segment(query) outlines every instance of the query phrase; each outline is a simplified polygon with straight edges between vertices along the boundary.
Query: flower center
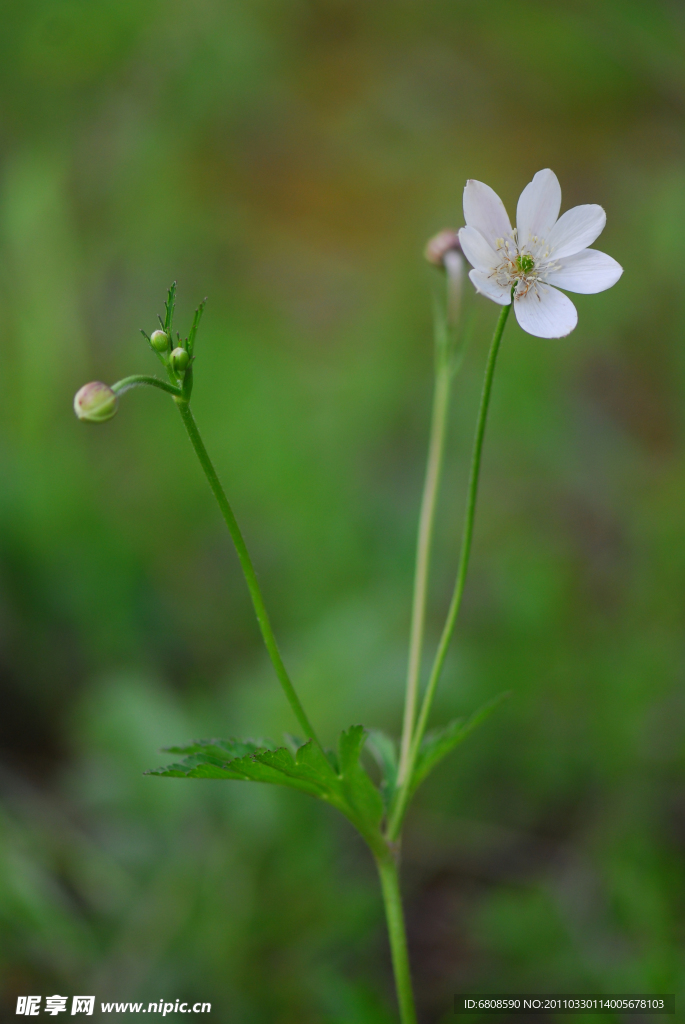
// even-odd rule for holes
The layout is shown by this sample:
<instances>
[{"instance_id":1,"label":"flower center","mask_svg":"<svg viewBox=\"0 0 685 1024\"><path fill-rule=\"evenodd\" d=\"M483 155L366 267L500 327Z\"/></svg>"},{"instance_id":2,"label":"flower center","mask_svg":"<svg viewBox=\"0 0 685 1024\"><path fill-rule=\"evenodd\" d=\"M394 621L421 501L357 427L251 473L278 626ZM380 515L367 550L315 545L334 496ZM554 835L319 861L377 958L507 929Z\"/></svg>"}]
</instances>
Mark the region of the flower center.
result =
<instances>
[{"instance_id":1,"label":"flower center","mask_svg":"<svg viewBox=\"0 0 685 1024\"><path fill-rule=\"evenodd\" d=\"M517 233L515 229L509 238L497 238L495 247L501 261L493 270L491 276L500 287L510 289L515 286L517 299L525 296L532 287L535 291L540 284L544 284L548 273L559 266L550 259L550 252L543 240L535 237L531 240L536 247L535 255L519 249Z\"/></svg>"},{"instance_id":2,"label":"flower center","mask_svg":"<svg viewBox=\"0 0 685 1024\"><path fill-rule=\"evenodd\" d=\"M532 256L526 254L521 255L517 255L515 261L517 269L523 274L529 274L535 267L535 262Z\"/></svg>"}]
</instances>

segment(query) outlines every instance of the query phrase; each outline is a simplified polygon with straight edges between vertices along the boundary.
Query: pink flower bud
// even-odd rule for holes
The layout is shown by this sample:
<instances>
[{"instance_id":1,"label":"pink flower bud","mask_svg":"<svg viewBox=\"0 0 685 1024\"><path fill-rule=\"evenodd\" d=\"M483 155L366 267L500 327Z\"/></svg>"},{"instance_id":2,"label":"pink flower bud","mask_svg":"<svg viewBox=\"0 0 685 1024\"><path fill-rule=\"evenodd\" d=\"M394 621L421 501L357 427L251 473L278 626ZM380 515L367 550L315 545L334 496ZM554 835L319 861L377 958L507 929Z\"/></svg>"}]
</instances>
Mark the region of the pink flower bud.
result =
<instances>
[{"instance_id":1,"label":"pink flower bud","mask_svg":"<svg viewBox=\"0 0 685 1024\"><path fill-rule=\"evenodd\" d=\"M83 386L76 394L74 400L74 410L78 418L83 421L95 423L105 422L115 415L118 405L118 397L110 387L101 382L92 382Z\"/></svg>"},{"instance_id":2,"label":"pink flower bud","mask_svg":"<svg viewBox=\"0 0 685 1024\"><path fill-rule=\"evenodd\" d=\"M445 256L452 251L461 252L461 247L457 233L450 229L445 229L430 239L426 246L424 253L426 260L436 266L445 266Z\"/></svg>"}]
</instances>

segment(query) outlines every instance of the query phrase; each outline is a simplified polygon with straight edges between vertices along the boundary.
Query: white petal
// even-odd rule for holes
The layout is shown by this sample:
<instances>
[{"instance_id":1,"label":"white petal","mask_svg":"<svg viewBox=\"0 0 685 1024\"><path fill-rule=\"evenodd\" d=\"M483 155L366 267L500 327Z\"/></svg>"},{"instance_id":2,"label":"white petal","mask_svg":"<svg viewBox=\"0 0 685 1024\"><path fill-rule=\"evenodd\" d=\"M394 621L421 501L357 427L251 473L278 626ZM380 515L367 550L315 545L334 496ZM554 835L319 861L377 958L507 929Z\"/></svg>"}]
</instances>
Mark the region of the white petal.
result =
<instances>
[{"instance_id":1,"label":"white petal","mask_svg":"<svg viewBox=\"0 0 685 1024\"><path fill-rule=\"evenodd\" d=\"M593 243L604 228L606 221L606 215L602 207L592 204L578 206L567 211L559 219L547 238L547 242L552 258L557 259L575 254Z\"/></svg>"},{"instance_id":2,"label":"white petal","mask_svg":"<svg viewBox=\"0 0 685 1024\"><path fill-rule=\"evenodd\" d=\"M511 289L507 287L503 287L499 285L490 277L484 272L474 269L469 272L469 277L477 291L492 300L502 305L508 305L511 301Z\"/></svg>"},{"instance_id":3,"label":"white petal","mask_svg":"<svg viewBox=\"0 0 685 1024\"><path fill-rule=\"evenodd\" d=\"M512 231L510 222L504 206L500 198L490 187L483 183L469 178L464 190L463 207L466 224L479 232L493 248L497 248L496 239L509 237Z\"/></svg>"},{"instance_id":4,"label":"white petal","mask_svg":"<svg viewBox=\"0 0 685 1024\"><path fill-rule=\"evenodd\" d=\"M588 294L597 293L609 288L617 282L623 273L623 269L619 263L607 254L591 249L585 249L574 255L560 260L560 268L545 275L550 284L578 293Z\"/></svg>"},{"instance_id":5,"label":"white petal","mask_svg":"<svg viewBox=\"0 0 685 1024\"><path fill-rule=\"evenodd\" d=\"M467 227L459 230L459 240L465 256L474 268L489 273L497 267L501 261L500 257L475 228Z\"/></svg>"},{"instance_id":6,"label":"white petal","mask_svg":"<svg viewBox=\"0 0 685 1024\"><path fill-rule=\"evenodd\" d=\"M517 209L517 223L519 248L524 247L534 254L538 247L533 239L547 240L558 217L561 203L561 189L556 175L549 168L538 172L523 191L519 199Z\"/></svg>"},{"instance_id":7,"label":"white petal","mask_svg":"<svg viewBox=\"0 0 685 1024\"><path fill-rule=\"evenodd\" d=\"M577 312L571 300L555 288L539 283L536 287L531 287L523 297L515 297L514 308L519 325L526 331L535 336L545 338L557 338L567 336L577 325Z\"/></svg>"}]
</instances>

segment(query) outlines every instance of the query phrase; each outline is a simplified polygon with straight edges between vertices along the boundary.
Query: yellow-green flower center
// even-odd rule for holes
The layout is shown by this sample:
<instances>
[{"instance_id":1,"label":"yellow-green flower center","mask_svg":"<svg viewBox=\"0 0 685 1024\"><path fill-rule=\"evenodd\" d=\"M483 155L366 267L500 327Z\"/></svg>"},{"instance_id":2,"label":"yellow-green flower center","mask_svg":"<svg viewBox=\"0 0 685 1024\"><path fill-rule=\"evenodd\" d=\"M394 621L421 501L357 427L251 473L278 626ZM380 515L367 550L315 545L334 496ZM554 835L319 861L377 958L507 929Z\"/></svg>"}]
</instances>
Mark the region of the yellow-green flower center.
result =
<instances>
[{"instance_id":1,"label":"yellow-green flower center","mask_svg":"<svg viewBox=\"0 0 685 1024\"><path fill-rule=\"evenodd\" d=\"M515 261L517 269L524 274L530 273L535 268L535 262L532 256L526 254L524 255L518 255Z\"/></svg>"}]
</instances>

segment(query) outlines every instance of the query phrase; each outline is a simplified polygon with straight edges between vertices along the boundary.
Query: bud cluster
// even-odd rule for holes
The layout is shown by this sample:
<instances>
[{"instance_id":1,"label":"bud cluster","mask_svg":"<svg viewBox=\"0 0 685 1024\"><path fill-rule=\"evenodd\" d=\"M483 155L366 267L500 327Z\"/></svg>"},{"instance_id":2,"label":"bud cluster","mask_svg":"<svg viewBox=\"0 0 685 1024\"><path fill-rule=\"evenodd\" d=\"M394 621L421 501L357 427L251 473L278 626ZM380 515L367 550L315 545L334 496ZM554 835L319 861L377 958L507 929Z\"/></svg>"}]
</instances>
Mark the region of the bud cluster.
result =
<instances>
[{"instance_id":1,"label":"bud cluster","mask_svg":"<svg viewBox=\"0 0 685 1024\"><path fill-rule=\"evenodd\" d=\"M172 333L176 286L175 281L169 290L165 307L165 318L159 317L160 327L149 335L142 331L152 350L164 366L169 380L168 385L157 378L138 375L126 378L111 387L101 382L91 382L80 389L74 399L74 410L80 420L95 423L104 422L115 415L118 405L118 395L137 385L146 384L160 387L173 395L177 401L189 402L192 386L192 368L194 343L204 306L204 300L196 310L189 336L184 340L176 333L177 344L173 347Z\"/></svg>"},{"instance_id":2,"label":"bud cluster","mask_svg":"<svg viewBox=\"0 0 685 1024\"><path fill-rule=\"evenodd\" d=\"M170 378L177 386L181 386L188 397L192 386L192 378L191 369L195 336L204 304L204 301L196 312L188 339L182 339L179 334L176 335L177 343L173 345L172 332L176 288L174 283L170 288L165 307L165 318L159 318L161 329L156 330L147 338L151 346L165 367Z\"/></svg>"}]
</instances>

